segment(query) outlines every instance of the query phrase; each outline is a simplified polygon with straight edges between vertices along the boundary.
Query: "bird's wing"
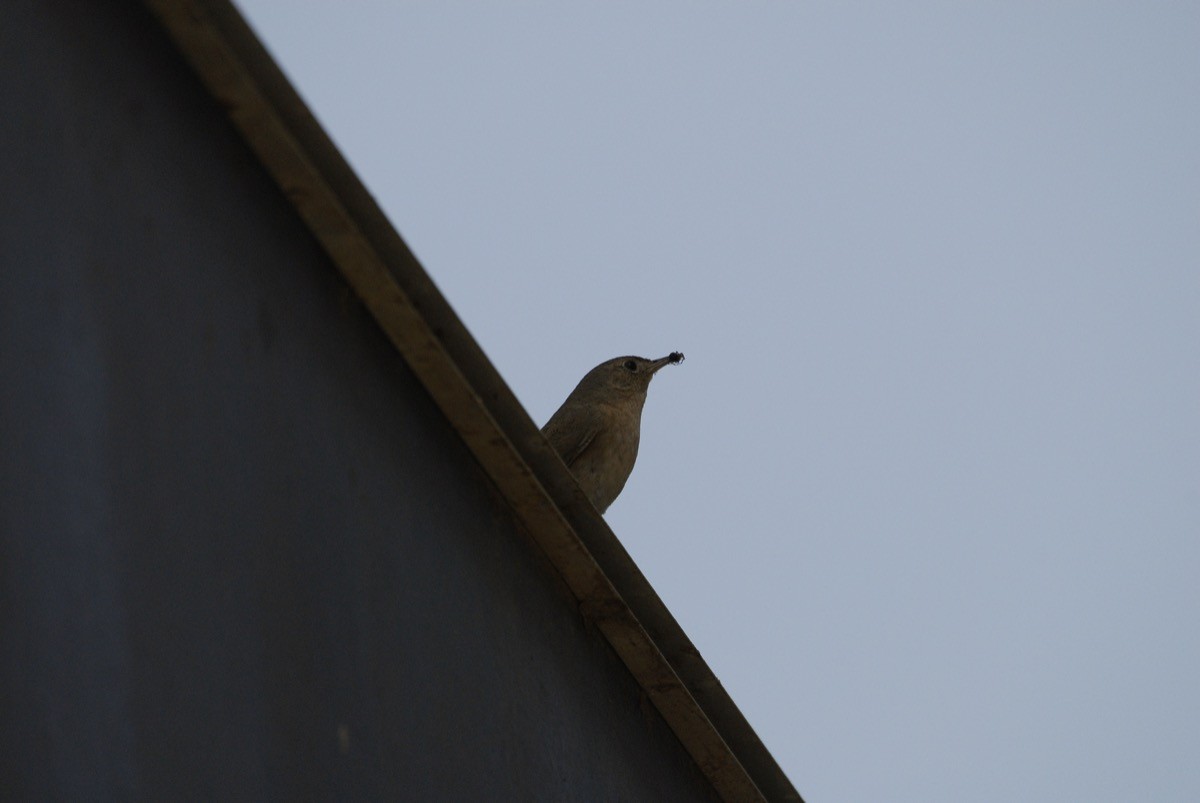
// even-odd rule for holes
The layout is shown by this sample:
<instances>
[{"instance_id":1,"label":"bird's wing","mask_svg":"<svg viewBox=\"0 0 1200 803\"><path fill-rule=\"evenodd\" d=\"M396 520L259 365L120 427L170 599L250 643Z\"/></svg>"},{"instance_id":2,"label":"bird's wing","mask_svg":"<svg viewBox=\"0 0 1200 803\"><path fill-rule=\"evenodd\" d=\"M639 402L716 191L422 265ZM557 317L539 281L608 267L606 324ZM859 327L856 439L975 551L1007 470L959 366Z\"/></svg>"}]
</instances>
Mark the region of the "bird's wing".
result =
<instances>
[{"instance_id":1,"label":"bird's wing","mask_svg":"<svg viewBox=\"0 0 1200 803\"><path fill-rule=\"evenodd\" d=\"M603 429L603 419L596 411L585 408L563 408L558 411L543 428L543 432L568 467L573 465Z\"/></svg>"}]
</instances>

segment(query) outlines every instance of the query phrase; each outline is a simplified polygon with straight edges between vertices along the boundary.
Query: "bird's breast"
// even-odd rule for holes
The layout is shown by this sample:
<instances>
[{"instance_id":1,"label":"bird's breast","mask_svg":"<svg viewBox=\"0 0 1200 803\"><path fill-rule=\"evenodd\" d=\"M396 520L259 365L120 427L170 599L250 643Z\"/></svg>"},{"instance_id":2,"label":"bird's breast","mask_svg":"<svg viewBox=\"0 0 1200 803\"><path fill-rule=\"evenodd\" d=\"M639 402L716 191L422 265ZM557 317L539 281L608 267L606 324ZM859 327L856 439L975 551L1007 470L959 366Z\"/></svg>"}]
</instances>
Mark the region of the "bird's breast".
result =
<instances>
[{"instance_id":1,"label":"bird's breast","mask_svg":"<svg viewBox=\"0 0 1200 803\"><path fill-rule=\"evenodd\" d=\"M572 467L582 487L586 489L595 506L603 512L620 493L629 477L637 457L640 437L640 417L617 410L606 416L606 423L594 440Z\"/></svg>"}]
</instances>

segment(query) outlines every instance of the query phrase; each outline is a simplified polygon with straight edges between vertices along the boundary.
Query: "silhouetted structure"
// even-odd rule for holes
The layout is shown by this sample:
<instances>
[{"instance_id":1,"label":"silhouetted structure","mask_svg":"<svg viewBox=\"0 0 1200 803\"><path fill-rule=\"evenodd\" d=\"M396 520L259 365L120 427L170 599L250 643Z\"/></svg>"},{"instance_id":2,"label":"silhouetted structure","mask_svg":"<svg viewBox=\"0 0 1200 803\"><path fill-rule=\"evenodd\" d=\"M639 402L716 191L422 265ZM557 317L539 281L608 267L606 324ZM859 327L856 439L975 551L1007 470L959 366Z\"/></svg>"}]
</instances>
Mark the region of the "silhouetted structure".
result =
<instances>
[{"instance_id":1,"label":"silhouetted structure","mask_svg":"<svg viewBox=\"0 0 1200 803\"><path fill-rule=\"evenodd\" d=\"M695 650L235 11L225 2L13 0L1 10L0 167L5 178L0 225L0 780L4 800L253 799L627 800L800 799Z\"/></svg>"}]
</instances>

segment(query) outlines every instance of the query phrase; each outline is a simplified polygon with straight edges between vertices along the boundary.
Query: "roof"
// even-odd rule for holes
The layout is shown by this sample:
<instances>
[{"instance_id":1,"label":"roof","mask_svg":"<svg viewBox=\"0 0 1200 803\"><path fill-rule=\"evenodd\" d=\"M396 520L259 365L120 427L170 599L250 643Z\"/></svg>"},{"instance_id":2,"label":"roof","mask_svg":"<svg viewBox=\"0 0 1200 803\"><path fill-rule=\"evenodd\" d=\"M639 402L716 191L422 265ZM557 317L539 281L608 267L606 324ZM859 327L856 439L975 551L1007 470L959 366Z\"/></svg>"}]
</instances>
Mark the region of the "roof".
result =
<instances>
[{"instance_id":1,"label":"roof","mask_svg":"<svg viewBox=\"0 0 1200 803\"><path fill-rule=\"evenodd\" d=\"M595 624L720 795L727 800L802 800L696 649L482 351L252 31L228 0L144 0L204 85L227 112L238 131L474 455L531 538L544 553L579 602L580 612Z\"/></svg>"}]
</instances>

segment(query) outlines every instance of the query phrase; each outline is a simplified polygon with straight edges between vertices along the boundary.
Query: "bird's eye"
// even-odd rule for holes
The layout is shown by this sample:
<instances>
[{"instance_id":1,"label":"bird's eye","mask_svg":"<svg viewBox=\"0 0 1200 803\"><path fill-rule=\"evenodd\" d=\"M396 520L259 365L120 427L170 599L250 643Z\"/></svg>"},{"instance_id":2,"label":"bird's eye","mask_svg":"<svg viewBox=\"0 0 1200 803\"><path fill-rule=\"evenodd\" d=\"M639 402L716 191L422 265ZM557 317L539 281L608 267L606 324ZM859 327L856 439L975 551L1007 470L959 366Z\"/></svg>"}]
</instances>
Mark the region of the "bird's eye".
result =
<instances>
[{"instance_id":1,"label":"bird's eye","mask_svg":"<svg viewBox=\"0 0 1200 803\"><path fill-rule=\"evenodd\" d=\"M624 362L623 367L627 370L631 372L637 372L637 363L633 360L628 360Z\"/></svg>"}]
</instances>

